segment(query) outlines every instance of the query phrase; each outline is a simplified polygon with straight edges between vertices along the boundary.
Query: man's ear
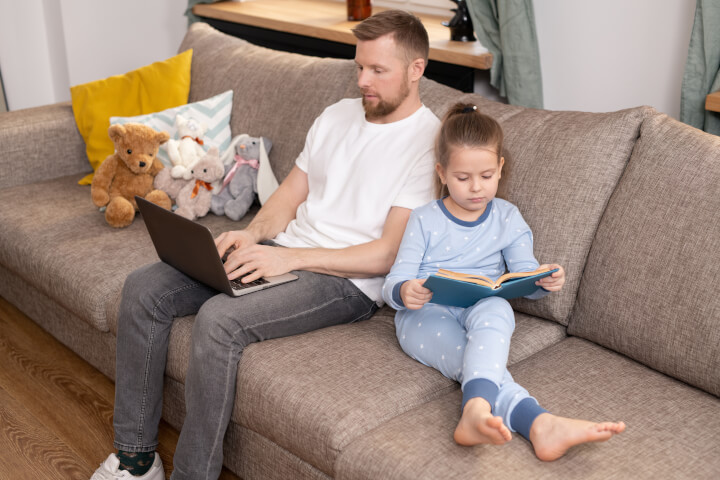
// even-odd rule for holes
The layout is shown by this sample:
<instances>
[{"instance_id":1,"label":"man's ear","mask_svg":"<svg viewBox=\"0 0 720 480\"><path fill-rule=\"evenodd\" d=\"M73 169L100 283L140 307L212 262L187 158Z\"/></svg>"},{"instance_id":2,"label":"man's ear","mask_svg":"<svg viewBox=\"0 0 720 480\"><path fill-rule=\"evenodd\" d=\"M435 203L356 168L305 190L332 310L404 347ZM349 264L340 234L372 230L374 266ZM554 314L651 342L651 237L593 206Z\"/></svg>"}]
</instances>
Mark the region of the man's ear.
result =
<instances>
[{"instance_id":1,"label":"man's ear","mask_svg":"<svg viewBox=\"0 0 720 480\"><path fill-rule=\"evenodd\" d=\"M411 62L408 68L408 74L411 81L419 81L423 74L426 67L426 64L425 60L421 58L417 58Z\"/></svg>"}]
</instances>

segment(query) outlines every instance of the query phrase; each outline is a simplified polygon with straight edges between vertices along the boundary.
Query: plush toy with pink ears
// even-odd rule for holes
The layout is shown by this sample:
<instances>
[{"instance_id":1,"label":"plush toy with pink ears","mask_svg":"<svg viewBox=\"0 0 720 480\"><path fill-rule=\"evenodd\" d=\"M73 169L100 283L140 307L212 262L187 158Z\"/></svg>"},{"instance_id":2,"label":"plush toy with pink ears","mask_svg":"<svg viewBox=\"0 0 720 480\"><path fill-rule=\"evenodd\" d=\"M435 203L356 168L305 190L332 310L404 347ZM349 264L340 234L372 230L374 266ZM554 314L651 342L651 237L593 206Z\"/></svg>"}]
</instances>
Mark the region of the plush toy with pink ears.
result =
<instances>
[{"instance_id":1,"label":"plush toy with pink ears","mask_svg":"<svg viewBox=\"0 0 720 480\"><path fill-rule=\"evenodd\" d=\"M211 208L212 212L220 216L224 215L236 221L243 217L257 197L258 191L258 175L262 165L267 159L267 155L272 147L272 142L264 137L251 137L244 135L235 145L235 155L230 164L225 167L226 172L221 191L213 197Z\"/></svg>"}]
</instances>

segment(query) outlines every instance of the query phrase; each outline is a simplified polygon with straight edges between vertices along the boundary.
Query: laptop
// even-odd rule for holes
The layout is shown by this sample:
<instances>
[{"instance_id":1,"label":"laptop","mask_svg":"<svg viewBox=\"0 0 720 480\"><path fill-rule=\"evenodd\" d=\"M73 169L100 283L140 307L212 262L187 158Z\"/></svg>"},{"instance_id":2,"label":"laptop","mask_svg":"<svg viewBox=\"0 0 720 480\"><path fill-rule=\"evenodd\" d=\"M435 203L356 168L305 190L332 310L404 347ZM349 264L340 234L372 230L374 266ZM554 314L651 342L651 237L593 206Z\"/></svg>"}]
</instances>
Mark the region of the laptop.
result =
<instances>
[{"instance_id":1,"label":"laptop","mask_svg":"<svg viewBox=\"0 0 720 480\"><path fill-rule=\"evenodd\" d=\"M281 275L264 277L252 282L242 283L239 279L229 280L223 266L223 262L218 253L212 234L207 227L164 209L136 195L136 201L159 258L188 276L228 295L240 296L298 279L296 275L289 273Z\"/></svg>"}]
</instances>

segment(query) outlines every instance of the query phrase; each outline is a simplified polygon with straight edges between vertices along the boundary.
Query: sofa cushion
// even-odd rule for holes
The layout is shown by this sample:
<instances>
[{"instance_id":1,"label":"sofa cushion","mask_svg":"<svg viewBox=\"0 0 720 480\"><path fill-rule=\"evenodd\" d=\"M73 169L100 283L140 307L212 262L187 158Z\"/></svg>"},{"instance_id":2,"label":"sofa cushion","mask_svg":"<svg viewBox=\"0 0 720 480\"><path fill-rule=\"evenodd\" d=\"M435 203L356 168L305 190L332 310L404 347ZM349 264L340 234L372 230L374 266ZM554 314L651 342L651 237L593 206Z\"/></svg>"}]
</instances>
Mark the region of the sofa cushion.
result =
<instances>
[{"instance_id":1,"label":"sofa cushion","mask_svg":"<svg viewBox=\"0 0 720 480\"><path fill-rule=\"evenodd\" d=\"M659 114L645 120L629 165L609 204L593 245L583 277L576 308L569 326L571 333L587 338L716 395L720 395L720 229L720 139Z\"/></svg>"},{"instance_id":2,"label":"sofa cushion","mask_svg":"<svg viewBox=\"0 0 720 480\"><path fill-rule=\"evenodd\" d=\"M252 136L266 136L272 140L273 147L269 155L275 176L280 181L289 173L297 156L304 146L306 135L314 120L326 107L348 96L358 97L354 62L347 60L311 57L277 51L253 45L241 39L224 34L203 23L196 23L191 26L179 50L192 48L194 52L191 74L190 102L204 99L230 89L234 92L231 128L233 135L247 133Z\"/></svg>"},{"instance_id":3,"label":"sofa cushion","mask_svg":"<svg viewBox=\"0 0 720 480\"><path fill-rule=\"evenodd\" d=\"M462 101L474 103L484 112L498 119L505 133L505 165L497 196L508 200L516 205L533 231L535 255L540 263L558 263L565 268L567 276L563 290L536 301L523 299L511 301L515 310L566 324L575 300L581 276L592 241L606 205L629 159L643 119L652 113L652 108L642 107L608 113L560 112L530 109L493 102L476 95L469 94L462 97Z\"/></svg>"},{"instance_id":4,"label":"sofa cushion","mask_svg":"<svg viewBox=\"0 0 720 480\"><path fill-rule=\"evenodd\" d=\"M187 103L191 79L190 74L192 51L188 50L164 61L159 61L124 74L70 87L73 110L78 130L85 141L87 156L95 172L103 161L114 152L114 145L107 132L110 116L130 116L151 113ZM89 174L80 183L90 185L93 175Z\"/></svg>"},{"instance_id":5,"label":"sofa cushion","mask_svg":"<svg viewBox=\"0 0 720 480\"><path fill-rule=\"evenodd\" d=\"M581 273L591 241L605 205L628 160L642 120L650 111L645 107L610 113L554 112L528 109L490 101L478 95L463 95L457 91L424 79L421 88L422 99L440 118L454 101L462 99L474 102L484 111L500 120L506 132L507 164L499 195L517 204L535 233L537 258L542 262L561 263L569 274L564 292L535 302L520 300L515 302L516 309L565 324L574 301ZM231 88L236 92L231 126L234 132L260 132L275 141L270 160L279 181L288 173L302 148L307 131L324 106L348 96L358 96L353 61L308 57L269 50L223 34L204 24L193 24L180 48L194 48L191 100ZM278 91L270 79L279 76L284 79L283 89ZM322 88L315 88L308 79L319 77L324 79ZM267 115L266 111L281 112L277 115Z\"/></svg>"},{"instance_id":6,"label":"sofa cushion","mask_svg":"<svg viewBox=\"0 0 720 480\"><path fill-rule=\"evenodd\" d=\"M115 229L107 225L103 214L91 203L89 187L77 185L80 176L75 175L58 179L0 190L0 264L40 290L69 311L102 331L109 330L108 311L110 306L116 305L125 277L138 267L158 259L142 219L138 216L128 228ZM210 215L200 220L216 232L236 228L238 224L226 218Z\"/></svg>"},{"instance_id":7,"label":"sofa cushion","mask_svg":"<svg viewBox=\"0 0 720 480\"><path fill-rule=\"evenodd\" d=\"M452 435L460 416L461 392L452 392L390 420L346 446L338 457L335 470L337 480L481 478L555 479L559 478L606 479L713 478L720 469L720 443L716 439L720 426L720 399L688 386L596 345L578 338L571 338L509 368L515 379L553 413L564 416L594 420L624 420L628 426L626 431L607 442L581 445L570 450L567 455L554 462L548 463L537 460L529 443L516 433L508 444L501 446L483 445L464 448L454 443Z\"/></svg>"},{"instance_id":8,"label":"sofa cushion","mask_svg":"<svg viewBox=\"0 0 720 480\"><path fill-rule=\"evenodd\" d=\"M224 216L217 216L211 213L194 221L208 228L214 236L226 231L243 229L248 225L259 208L257 204L253 204L246 215L236 222ZM106 316L109 329L112 333L117 334L117 317L119 310L121 296L119 290L117 295L109 299L106 303ZM143 239L143 248L149 250L154 254L155 251L149 236L146 235ZM192 323L186 330L187 336L185 340L189 341ZM148 262L159 260L155 254ZM136 221L142 223L142 219L138 216ZM184 340L176 345L185 345ZM186 321L195 317L193 316L185 318ZM128 271L128 274L136 268L135 267ZM175 323L183 323L178 321Z\"/></svg>"},{"instance_id":9,"label":"sofa cushion","mask_svg":"<svg viewBox=\"0 0 720 480\"><path fill-rule=\"evenodd\" d=\"M475 104L483 112L499 121L505 133L505 166L497 195L516 204L533 231L536 256L541 263L559 263L566 269L567 279L563 290L538 301L519 299L511 301L515 310L556 321L566 326L575 300L582 272L595 232L607 203L629 159L643 119L654 113L648 106L608 113L564 112L531 109L492 101L475 94L459 94L455 96L443 86L428 81L420 87L423 99L441 119L452 104L459 101Z\"/></svg>"},{"instance_id":10,"label":"sofa cushion","mask_svg":"<svg viewBox=\"0 0 720 480\"><path fill-rule=\"evenodd\" d=\"M244 351L239 367L233 421L264 436L329 475L333 475L335 459L340 451L357 438L387 421L419 405L459 389L459 384L444 377L440 373L413 360L400 349L396 339L392 311L382 311L368 321L328 328L303 335L267 341L249 346ZM523 316L518 320L510 361L536 352L564 338L564 328L556 323ZM173 376L185 371L186 365L168 365L168 373ZM180 355L168 354L168 362L179 360ZM186 338L185 333L175 336L173 331L172 338ZM515 343L526 348L515 348Z\"/></svg>"},{"instance_id":11,"label":"sofa cushion","mask_svg":"<svg viewBox=\"0 0 720 480\"><path fill-rule=\"evenodd\" d=\"M557 343L566 337L566 328L554 322L547 321L520 313L516 313L516 328L512 337L512 343L508 363L512 364L522 360L553 344ZM189 362L189 356L191 349L191 338L194 319L194 315L175 319L171 330L166 372L173 379L184 383ZM393 325L394 311L386 306L373 317L374 321L379 321ZM117 326L115 321L117 309L115 307L115 315L108 315L111 332L117 333ZM254 345L248 348L264 348L260 345Z\"/></svg>"},{"instance_id":12,"label":"sofa cushion","mask_svg":"<svg viewBox=\"0 0 720 480\"><path fill-rule=\"evenodd\" d=\"M131 117L110 117L110 124L140 123L149 126L158 131L167 131L171 139L182 140L176 125L176 118L179 114L186 118L191 118L204 125L206 130L201 139L203 148L207 151L214 146L218 148L221 158L226 155L231 145L231 137L230 120L232 108L233 91L229 90L210 98L153 113ZM168 157L167 143L160 146L157 157L166 167L174 166Z\"/></svg>"},{"instance_id":13,"label":"sofa cushion","mask_svg":"<svg viewBox=\"0 0 720 480\"><path fill-rule=\"evenodd\" d=\"M70 102L55 104L3 113L0 118L0 190L13 186L26 184L78 173L87 173L92 171L85 153L85 144L76 126Z\"/></svg>"}]
</instances>

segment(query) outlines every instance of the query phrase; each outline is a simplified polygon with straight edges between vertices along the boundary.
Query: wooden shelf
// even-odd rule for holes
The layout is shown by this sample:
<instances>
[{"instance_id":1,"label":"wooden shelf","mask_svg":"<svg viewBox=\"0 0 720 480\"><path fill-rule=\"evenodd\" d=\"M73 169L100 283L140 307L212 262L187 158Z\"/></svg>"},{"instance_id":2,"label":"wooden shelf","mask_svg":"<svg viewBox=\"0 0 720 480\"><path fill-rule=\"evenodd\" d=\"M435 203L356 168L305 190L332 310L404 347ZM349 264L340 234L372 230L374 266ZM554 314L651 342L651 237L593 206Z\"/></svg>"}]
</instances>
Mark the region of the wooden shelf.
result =
<instances>
[{"instance_id":1,"label":"wooden shelf","mask_svg":"<svg viewBox=\"0 0 720 480\"><path fill-rule=\"evenodd\" d=\"M707 95L706 100L705 109L711 111L720 112L720 91L718 91Z\"/></svg>"},{"instance_id":2,"label":"wooden shelf","mask_svg":"<svg viewBox=\"0 0 720 480\"><path fill-rule=\"evenodd\" d=\"M299 35L351 45L357 42L350 29L358 23L346 21L346 3L326 0L250 0L242 2L224 2L209 4L198 4L193 7L193 13L198 16L229 22ZM458 42L449 40L450 31L441 23L450 19L451 13L446 17L418 14L428 32L430 43L429 59L450 64L477 69L489 69L492 65L492 54L478 42ZM373 7L374 13L388 9L380 7Z\"/></svg>"}]
</instances>

